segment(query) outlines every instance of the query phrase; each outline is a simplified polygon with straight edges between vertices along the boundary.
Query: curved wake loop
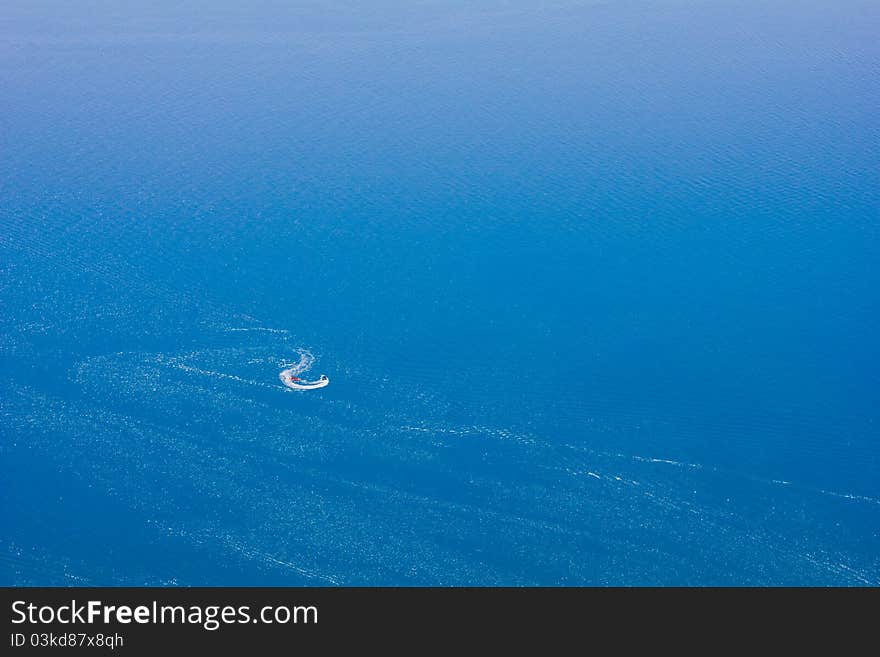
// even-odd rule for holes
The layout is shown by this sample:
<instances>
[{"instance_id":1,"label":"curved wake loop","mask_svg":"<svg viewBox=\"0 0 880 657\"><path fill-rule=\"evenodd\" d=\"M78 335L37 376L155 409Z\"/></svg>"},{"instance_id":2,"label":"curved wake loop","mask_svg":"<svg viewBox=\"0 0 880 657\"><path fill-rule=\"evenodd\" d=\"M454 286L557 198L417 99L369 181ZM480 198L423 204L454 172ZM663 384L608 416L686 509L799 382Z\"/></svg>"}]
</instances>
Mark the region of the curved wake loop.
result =
<instances>
[{"instance_id":1,"label":"curved wake loop","mask_svg":"<svg viewBox=\"0 0 880 657\"><path fill-rule=\"evenodd\" d=\"M299 377L300 374L310 369L315 360L312 354L304 350L298 351L300 358L299 363L291 364L285 369L280 372L279 377L283 384L290 389L299 390L308 390L326 387L329 383L329 379L326 375L322 375L316 380L311 381L305 380Z\"/></svg>"}]
</instances>

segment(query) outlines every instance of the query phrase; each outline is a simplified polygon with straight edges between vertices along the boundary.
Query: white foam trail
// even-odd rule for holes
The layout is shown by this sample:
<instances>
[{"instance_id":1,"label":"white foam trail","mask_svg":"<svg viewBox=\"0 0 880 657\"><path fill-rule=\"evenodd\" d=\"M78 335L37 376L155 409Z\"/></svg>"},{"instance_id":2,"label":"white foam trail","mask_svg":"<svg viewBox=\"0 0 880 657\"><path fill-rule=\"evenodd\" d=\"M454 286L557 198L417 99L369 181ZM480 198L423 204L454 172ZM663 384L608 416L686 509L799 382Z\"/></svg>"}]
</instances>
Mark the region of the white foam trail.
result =
<instances>
[{"instance_id":1,"label":"white foam trail","mask_svg":"<svg viewBox=\"0 0 880 657\"><path fill-rule=\"evenodd\" d=\"M398 427L400 431L445 434L465 437L468 436L482 436L505 440L512 440L526 444L535 444L536 441L528 435L519 433L504 429L496 429L477 425L465 426L459 428L451 427L434 427L407 425L403 425Z\"/></svg>"},{"instance_id":2,"label":"white foam trail","mask_svg":"<svg viewBox=\"0 0 880 657\"><path fill-rule=\"evenodd\" d=\"M637 461L651 463L656 463L672 465L678 467L684 467L696 469L700 469L703 467L701 464L676 461L677 460L648 457L635 455L618 454L613 455L620 458L630 458Z\"/></svg>"},{"instance_id":3,"label":"white foam trail","mask_svg":"<svg viewBox=\"0 0 880 657\"><path fill-rule=\"evenodd\" d=\"M302 567L289 561L277 558L271 555L254 548L248 547L244 543L228 538L226 544L235 551L251 559L259 559L265 562L277 565L294 571L308 578L317 579L339 586L342 583L335 577Z\"/></svg>"},{"instance_id":4,"label":"white foam trail","mask_svg":"<svg viewBox=\"0 0 880 657\"><path fill-rule=\"evenodd\" d=\"M235 327L237 328L226 328L225 330L228 332L240 332L257 331L281 334L286 334L290 332L283 329L278 329L263 327L240 327L242 328Z\"/></svg>"},{"instance_id":5,"label":"white foam trail","mask_svg":"<svg viewBox=\"0 0 880 657\"><path fill-rule=\"evenodd\" d=\"M299 362L294 364L287 364L289 367L280 372L279 377L282 382L287 388L297 390L308 390L326 387L329 383L329 379L323 374L319 379L312 381L305 381L298 378L299 374L307 370L311 367L315 360L311 353L305 350L298 350L300 357Z\"/></svg>"},{"instance_id":6,"label":"white foam trail","mask_svg":"<svg viewBox=\"0 0 880 657\"><path fill-rule=\"evenodd\" d=\"M880 505L880 499L874 498L867 496L853 494L847 493L843 493L821 489L818 492L826 495L848 499L862 501L874 504Z\"/></svg>"},{"instance_id":7,"label":"white foam trail","mask_svg":"<svg viewBox=\"0 0 880 657\"><path fill-rule=\"evenodd\" d=\"M282 362L280 366L287 368L286 371L295 376L311 368L315 360L313 355L305 349L298 349L297 352L301 359L296 363Z\"/></svg>"},{"instance_id":8,"label":"white foam trail","mask_svg":"<svg viewBox=\"0 0 880 657\"><path fill-rule=\"evenodd\" d=\"M209 376L213 378L221 378L255 386L266 387L272 387L264 383L247 379L234 375L213 371L203 369L179 363L172 363L172 367L184 371L205 376Z\"/></svg>"}]
</instances>

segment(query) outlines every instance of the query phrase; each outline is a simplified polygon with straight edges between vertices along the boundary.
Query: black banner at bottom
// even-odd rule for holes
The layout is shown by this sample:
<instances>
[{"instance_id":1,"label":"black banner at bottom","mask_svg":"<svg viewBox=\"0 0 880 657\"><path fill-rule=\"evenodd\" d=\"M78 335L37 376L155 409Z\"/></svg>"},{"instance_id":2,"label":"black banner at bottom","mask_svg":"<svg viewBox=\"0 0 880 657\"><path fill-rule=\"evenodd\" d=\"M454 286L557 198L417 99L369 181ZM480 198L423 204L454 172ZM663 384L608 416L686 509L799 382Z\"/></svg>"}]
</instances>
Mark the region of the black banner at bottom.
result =
<instances>
[{"instance_id":1,"label":"black banner at bottom","mask_svg":"<svg viewBox=\"0 0 880 657\"><path fill-rule=\"evenodd\" d=\"M752 646L750 636L778 636L785 644L790 631L805 639L838 621L849 635L866 626L862 621L869 609L876 609L877 590L779 589L423 588L4 588L3 595L5 636L3 654L16 655L44 649L86 651L91 654L123 652L129 654L215 650L297 651L306 649L324 652L397 646L417 651L441 648L472 647L475 639L498 648L504 645L527 646L571 645L572 640L584 650L598 640L613 640L619 649L636 643L675 646L709 632L715 641Z\"/></svg>"}]
</instances>

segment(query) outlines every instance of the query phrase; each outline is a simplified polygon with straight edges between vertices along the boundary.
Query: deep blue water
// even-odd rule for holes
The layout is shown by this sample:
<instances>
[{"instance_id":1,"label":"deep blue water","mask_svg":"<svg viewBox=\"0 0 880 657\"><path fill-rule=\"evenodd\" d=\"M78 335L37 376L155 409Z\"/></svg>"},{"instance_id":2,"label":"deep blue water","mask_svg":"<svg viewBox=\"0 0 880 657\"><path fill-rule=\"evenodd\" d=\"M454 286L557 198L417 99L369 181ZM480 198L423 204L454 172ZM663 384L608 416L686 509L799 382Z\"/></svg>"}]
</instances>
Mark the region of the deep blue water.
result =
<instances>
[{"instance_id":1,"label":"deep blue water","mask_svg":"<svg viewBox=\"0 0 880 657\"><path fill-rule=\"evenodd\" d=\"M161 1L143 9L57 1L5 6L0 23L0 330L1 584L359 585L536 584L880 585L880 40L880 9L875 2L642 0L595 2L206 3L185 10ZM308 375L329 374L330 387L300 394L282 388L277 373L304 350L317 359Z\"/></svg>"}]
</instances>

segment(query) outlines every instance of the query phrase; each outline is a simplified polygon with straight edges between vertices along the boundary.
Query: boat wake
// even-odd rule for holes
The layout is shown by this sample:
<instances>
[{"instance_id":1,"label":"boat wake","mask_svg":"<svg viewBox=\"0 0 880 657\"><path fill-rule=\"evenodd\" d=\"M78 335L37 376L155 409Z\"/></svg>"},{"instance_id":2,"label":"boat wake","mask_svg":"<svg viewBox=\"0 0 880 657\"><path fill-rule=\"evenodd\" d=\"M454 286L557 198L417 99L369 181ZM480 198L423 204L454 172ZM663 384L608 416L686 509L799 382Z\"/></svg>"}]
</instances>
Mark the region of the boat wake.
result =
<instances>
[{"instance_id":1,"label":"boat wake","mask_svg":"<svg viewBox=\"0 0 880 657\"><path fill-rule=\"evenodd\" d=\"M290 389L299 390L308 390L326 387L329 383L329 378L323 374L316 380L309 381L302 378L298 375L310 369L315 360L312 354L304 350L299 350L300 360L294 364L283 364L287 367L279 373L279 377L283 384Z\"/></svg>"}]
</instances>

